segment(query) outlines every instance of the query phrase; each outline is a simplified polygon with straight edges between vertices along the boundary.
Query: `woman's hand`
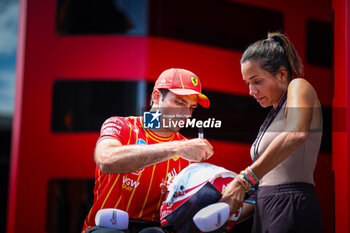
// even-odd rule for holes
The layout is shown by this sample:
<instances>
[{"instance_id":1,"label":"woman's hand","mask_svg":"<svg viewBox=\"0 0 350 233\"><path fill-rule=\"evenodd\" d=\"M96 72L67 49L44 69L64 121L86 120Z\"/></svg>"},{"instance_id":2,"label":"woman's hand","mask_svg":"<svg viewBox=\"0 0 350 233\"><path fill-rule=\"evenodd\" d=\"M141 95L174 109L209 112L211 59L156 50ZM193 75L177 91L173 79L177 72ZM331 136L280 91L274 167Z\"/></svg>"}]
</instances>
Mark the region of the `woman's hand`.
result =
<instances>
[{"instance_id":1,"label":"woman's hand","mask_svg":"<svg viewBox=\"0 0 350 233\"><path fill-rule=\"evenodd\" d=\"M230 183L229 183L222 193L222 197L220 200L220 202L226 202L230 207L230 213L235 213L242 205L245 197L246 191L246 189L242 186L238 180L239 179L235 179Z\"/></svg>"}]
</instances>

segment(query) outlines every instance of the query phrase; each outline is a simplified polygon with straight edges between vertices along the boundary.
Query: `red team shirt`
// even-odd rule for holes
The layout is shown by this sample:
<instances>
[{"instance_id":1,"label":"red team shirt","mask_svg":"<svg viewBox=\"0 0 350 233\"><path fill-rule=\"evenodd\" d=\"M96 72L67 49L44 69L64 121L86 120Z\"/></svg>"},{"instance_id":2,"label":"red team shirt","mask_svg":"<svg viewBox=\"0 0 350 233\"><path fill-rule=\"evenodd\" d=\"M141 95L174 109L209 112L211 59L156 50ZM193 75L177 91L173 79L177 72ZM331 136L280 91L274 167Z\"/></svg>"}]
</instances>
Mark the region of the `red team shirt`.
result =
<instances>
[{"instance_id":1,"label":"red team shirt","mask_svg":"<svg viewBox=\"0 0 350 233\"><path fill-rule=\"evenodd\" d=\"M105 208L115 208L127 211L130 219L139 219L155 221L159 221L159 209L164 195L161 194L160 183L165 181L171 176L175 176L184 168L188 166L190 162L179 157L176 157L169 160L134 172L129 174L106 174L101 172L96 165L95 175L94 200L93 205L85 220L82 232L83 233L95 225L95 216L98 210ZM186 138L179 133L174 133L169 137L165 138L154 134L151 130L143 128L141 117L111 117L105 121L102 126L98 143L105 139L112 138L120 141L122 145L137 144L153 144L178 140L186 140Z\"/></svg>"}]
</instances>

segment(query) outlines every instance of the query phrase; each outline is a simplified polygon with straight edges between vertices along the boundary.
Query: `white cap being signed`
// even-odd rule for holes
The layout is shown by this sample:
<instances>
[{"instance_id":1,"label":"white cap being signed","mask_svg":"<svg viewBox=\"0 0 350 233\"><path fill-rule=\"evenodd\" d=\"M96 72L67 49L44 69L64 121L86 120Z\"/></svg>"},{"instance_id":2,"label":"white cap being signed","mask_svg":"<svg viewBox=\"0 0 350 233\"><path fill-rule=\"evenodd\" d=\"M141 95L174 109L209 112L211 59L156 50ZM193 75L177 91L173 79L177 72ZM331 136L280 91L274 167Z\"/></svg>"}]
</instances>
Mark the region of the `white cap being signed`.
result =
<instances>
[{"instance_id":1,"label":"white cap being signed","mask_svg":"<svg viewBox=\"0 0 350 233\"><path fill-rule=\"evenodd\" d=\"M96 226L106 227L107 228L119 230L124 230L128 229L129 219L128 213L124 211L118 209L110 208L105 208L107 209L102 209L98 211L95 217L95 222Z\"/></svg>"},{"instance_id":2,"label":"white cap being signed","mask_svg":"<svg viewBox=\"0 0 350 233\"><path fill-rule=\"evenodd\" d=\"M229 217L230 211L229 206L227 203L221 202L217 202L219 203L212 204L204 208L203 208L194 215L193 220L195 224L199 229L200 230L204 232L210 232L215 230L219 228L225 224Z\"/></svg>"}]
</instances>

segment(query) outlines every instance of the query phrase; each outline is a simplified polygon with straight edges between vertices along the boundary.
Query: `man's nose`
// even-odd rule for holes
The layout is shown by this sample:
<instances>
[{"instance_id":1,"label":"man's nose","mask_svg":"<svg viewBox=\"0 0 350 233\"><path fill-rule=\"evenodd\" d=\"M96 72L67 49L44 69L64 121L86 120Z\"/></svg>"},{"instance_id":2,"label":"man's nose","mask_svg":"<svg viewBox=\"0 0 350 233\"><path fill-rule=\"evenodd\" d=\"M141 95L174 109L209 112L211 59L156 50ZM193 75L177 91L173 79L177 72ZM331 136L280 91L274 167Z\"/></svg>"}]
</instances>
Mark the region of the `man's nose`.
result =
<instances>
[{"instance_id":1,"label":"man's nose","mask_svg":"<svg viewBox=\"0 0 350 233\"><path fill-rule=\"evenodd\" d=\"M192 107L186 107L182 108L181 114L187 119L188 118L192 115L192 111L194 111L190 108Z\"/></svg>"}]
</instances>

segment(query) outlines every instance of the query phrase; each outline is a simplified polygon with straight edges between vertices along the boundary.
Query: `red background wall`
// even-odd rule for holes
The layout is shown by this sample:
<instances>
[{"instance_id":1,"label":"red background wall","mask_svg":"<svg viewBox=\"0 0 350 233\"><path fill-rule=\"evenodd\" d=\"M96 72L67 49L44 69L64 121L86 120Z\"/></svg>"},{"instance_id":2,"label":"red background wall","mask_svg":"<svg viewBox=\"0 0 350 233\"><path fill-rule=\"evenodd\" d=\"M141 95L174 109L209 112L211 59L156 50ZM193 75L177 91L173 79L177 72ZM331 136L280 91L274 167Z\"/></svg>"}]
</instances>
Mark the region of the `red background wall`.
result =
<instances>
[{"instance_id":1,"label":"red background wall","mask_svg":"<svg viewBox=\"0 0 350 233\"><path fill-rule=\"evenodd\" d=\"M350 100L349 96L350 90L350 74L349 70L350 66L350 49L349 44L350 34L349 30L350 26L350 0L334 0L332 3L334 18L334 87L333 110L333 127L340 127L344 130L333 131L332 136L332 165L335 176L335 195L334 199L335 207L335 232L350 232L350 216L349 212L350 208L349 195L350 173L349 169L350 161L349 149L350 141L349 133L350 131ZM342 111L338 111L337 109L342 109Z\"/></svg>"}]
</instances>

